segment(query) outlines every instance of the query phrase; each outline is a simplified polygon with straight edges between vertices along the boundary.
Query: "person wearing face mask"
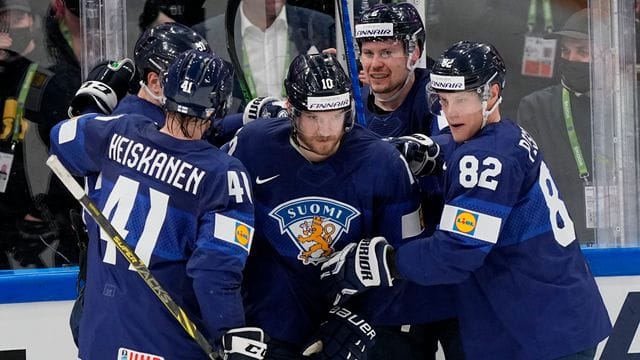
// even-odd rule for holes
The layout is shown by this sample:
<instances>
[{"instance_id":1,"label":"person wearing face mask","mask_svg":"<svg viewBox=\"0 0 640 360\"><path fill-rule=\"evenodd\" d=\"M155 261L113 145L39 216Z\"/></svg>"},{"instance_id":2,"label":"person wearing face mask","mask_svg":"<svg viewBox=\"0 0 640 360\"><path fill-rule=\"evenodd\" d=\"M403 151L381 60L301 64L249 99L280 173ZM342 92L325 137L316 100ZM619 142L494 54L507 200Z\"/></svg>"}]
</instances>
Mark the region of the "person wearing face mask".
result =
<instances>
[{"instance_id":1,"label":"person wearing face mask","mask_svg":"<svg viewBox=\"0 0 640 360\"><path fill-rule=\"evenodd\" d=\"M67 217L70 207L77 207L76 203L64 201L65 195L56 198L45 164L48 140L43 139L41 131L48 131L46 125L61 119L55 115L63 112L65 96L61 88L70 84L61 74L54 73L40 63L45 59L37 53L41 47L34 39L34 32L37 23L28 0L0 0L0 112L3 116L0 125L0 165L6 166L8 175L0 183L0 267L20 268L27 267L49 267L72 264L76 262L75 241Z\"/></svg>"},{"instance_id":2,"label":"person wearing face mask","mask_svg":"<svg viewBox=\"0 0 640 360\"><path fill-rule=\"evenodd\" d=\"M559 66L561 83L534 92L526 96L521 100L518 110L519 124L523 127L536 139L541 150L552 155L547 158L549 167L555 176L557 185L573 218L577 236L583 244L591 244L595 242L594 225L595 210L590 204L593 199L592 176L592 144L591 135L592 127L590 103L590 49L588 28L589 20L589 9L585 8L573 14L559 31L548 34L547 37L558 39L561 56Z\"/></svg>"}]
</instances>

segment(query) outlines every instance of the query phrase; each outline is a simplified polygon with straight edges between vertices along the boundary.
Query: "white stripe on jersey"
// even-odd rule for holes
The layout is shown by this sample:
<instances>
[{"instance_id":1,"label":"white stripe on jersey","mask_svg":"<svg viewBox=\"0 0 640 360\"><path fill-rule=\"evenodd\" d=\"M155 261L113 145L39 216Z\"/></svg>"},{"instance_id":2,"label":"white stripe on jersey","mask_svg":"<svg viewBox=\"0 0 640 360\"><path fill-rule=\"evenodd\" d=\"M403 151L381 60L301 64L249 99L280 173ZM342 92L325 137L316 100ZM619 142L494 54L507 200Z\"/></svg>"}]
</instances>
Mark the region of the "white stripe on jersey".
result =
<instances>
[{"instance_id":1,"label":"white stripe on jersey","mask_svg":"<svg viewBox=\"0 0 640 360\"><path fill-rule=\"evenodd\" d=\"M68 142L74 140L77 134L77 130L78 118L73 118L62 123L59 129L58 138L58 143L63 144Z\"/></svg>"},{"instance_id":2,"label":"white stripe on jersey","mask_svg":"<svg viewBox=\"0 0 640 360\"><path fill-rule=\"evenodd\" d=\"M448 231L460 234L469 237L495 244L498 238L502 219L497 217L446 204L444 208L440 223L440 230Z\"/></svg>"},{"instance_id":3,"label":"white stripe on jersey","mask_svg":"<svg viewBox=\"0 0 640 360\"><path fill-rule=\"evenodd\" d=\"M403 215L401 220L402 226L402 238L404 239L415 236L419 235L423 230L421 219L421 209L420 206L417 210L411 213Z\"/></svg>"}]
</instances>

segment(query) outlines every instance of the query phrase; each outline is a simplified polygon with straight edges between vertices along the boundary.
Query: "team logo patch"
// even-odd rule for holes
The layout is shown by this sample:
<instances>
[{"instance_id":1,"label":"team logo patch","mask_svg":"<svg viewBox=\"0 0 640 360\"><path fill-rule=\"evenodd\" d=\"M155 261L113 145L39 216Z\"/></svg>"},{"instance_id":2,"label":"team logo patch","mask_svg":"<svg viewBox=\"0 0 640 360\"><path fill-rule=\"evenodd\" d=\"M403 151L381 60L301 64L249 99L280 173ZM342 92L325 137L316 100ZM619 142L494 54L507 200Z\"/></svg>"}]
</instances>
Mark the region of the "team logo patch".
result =
<instances>
[{"instance_id":1,"label":"team logo patch","mask_svg":"<svg viewBox=\"0 0 640 360\"><path fill-rule=\"evenodd\" d=\"M459 210L456 216L455 223L455 229L463 233L471 235L475 232L476 227L478 218L478 215L470 212Z\"/></svg>"},{"instance_id":2,"label":"team logo patch","mask_svg":"<svg viewBox=\"0 0 640 360\"><path fill-rule=\"evenodd\" d=\"M144 353L125 348L119 348L117 358L117 360L164 360L164 357L152 354Z\"/></svg>"},{"instance_id":3,"label":"team logo patch","mask_svg":"<svg viewBox=\"0 0 640 360\"><path fill-rule=\"evenodd\" d=\"M277 220L282 234L286 233L299 250L298 258L306 265L311 264L316 265L325 261L334 251L333 245L337 242L342 234L349 231L350 223L355 217L359 216L360 212L351 206L331 199L318 197L305 197L286 202L273 209L268 215Z\"/></svg>"},{"instance_id":4,"label":"team logo patch","mask_svg":"<svg viewBox=\"0 0 640 360\"><path fill-rule=\"evenodd\" d=\"M214 237L241 247L248 252L251 246L251 242L254 231L253 227L238 220L221 214L215 213L215 220Z\"/></svg>"},{"instance_id":5,"label":"team logo patch","mask_svg":"<svg viewBox=\"0 0 640 360\"><path fill-rule=\"evenodd\" d=\"M478 211L467 209L453 205L445 204L440 221L439 228L442 230L464 235L464 236L491 243L497 243L501 228L502 218Z\"/></svg>"}]
</instances>

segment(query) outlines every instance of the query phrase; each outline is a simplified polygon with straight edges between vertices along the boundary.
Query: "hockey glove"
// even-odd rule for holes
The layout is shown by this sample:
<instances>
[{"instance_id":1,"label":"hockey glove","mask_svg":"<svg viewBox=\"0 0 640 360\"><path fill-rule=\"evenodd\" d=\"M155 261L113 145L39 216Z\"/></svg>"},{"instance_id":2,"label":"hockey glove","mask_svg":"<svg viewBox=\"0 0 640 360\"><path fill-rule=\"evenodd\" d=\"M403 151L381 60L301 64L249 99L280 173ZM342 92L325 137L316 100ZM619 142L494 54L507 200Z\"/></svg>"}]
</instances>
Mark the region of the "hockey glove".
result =
<instances>
[{"instance_id":1,"label":"hockey glove","mask_svg":"<svg viewBox=\"0 0 640 360\"><path fill-rule=\"evenodd\" d=\"M288 113L284 102L274 97L258 97L250 101L244 110L243 117L243 125L244 125L258 118L270 118L287 117Z\"/></svg>"},{"instance_id":2,"label":"hockey glove","mask_svg":"<svg viewBox=\"0 0 640 360\"><path fill-rule=\"evenodd\" d=\"M386 139L399 150L409 165L410 169L415 176L438 175L442 172L443 161L440 155L440 146L430 138L422 134L417 133L412 135Z\"/></svg>"},{"instance_id":3,"label":"hockey glove","mask_svg":"<svg viewBox=\"0 0 640 360\"><path fill-rule=\"evenodd\" d=\"M95 107L104 114L111 114L113 110L118 103L127 93L136 75L134 63L131 59L125 58L119 61L103 62L97 65L93 69L89 74L86 81L85 81L75 95L68 110L69 117L78 116L92 106Z\"/></svg>"},{"instance_id":4,"label":"hockey glove","mask_svg":"<svg viewBox=\"0 0 640 360\"><path fill-rule=\"evenodd\" d=\"M222 358L225 360L242 360L263 359L266 353L267 346L265 337L266 337L262 329L255 327L245 327L228 330L222 337L222 343L223 353Z\"/></svg>"},{"instance_id":5,"label":"hockey glove","mask_svg":"<svg viewBox=\"0 0 640 360\"><path fill-rule=\"evenodd\" d=\"M320 327L316 334L314 335L313 342L305 348L302 355L314 360L330 360L334 359L365 360L367 357L367 349L373 345L376 333L368 322L358 315L343 307L334 307L329 312L328 319Z\"/></svg>"},{"instance_id":6,"label":"hockey glove","mask_svg":"<svg viewBox=\"0 0 640 360\"><path fill-rule=\"evenodd\" d=\"M364 239L357 243L352 243L333 255L321 267L321 278L326 296L332 301L334 306L344 303L349 297L362 292L368 288L377 286L388 287L392 286L393 279L392 272L393 249L383 237L375 237L371 239Z\"/></svg>"}]
</instances>

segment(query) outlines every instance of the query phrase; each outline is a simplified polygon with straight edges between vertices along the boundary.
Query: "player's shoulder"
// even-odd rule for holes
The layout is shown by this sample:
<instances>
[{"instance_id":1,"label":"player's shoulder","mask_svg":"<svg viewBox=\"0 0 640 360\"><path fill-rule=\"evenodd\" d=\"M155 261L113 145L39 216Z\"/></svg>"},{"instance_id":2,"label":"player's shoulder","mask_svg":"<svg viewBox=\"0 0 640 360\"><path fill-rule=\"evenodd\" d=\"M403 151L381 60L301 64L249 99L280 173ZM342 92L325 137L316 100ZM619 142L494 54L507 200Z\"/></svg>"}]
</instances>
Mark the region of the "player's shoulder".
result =
<instances>
[{"instance_id":1,"label":"player's shoulder","mask_svg":"<svg viewBox=\"0 0 640 360\"><path fill-rule=\"evenodd\" d=\"M290 119L282 117L284 118L262 118L256 121L253 121L242 127L236 134L239 143L243 143L243 145L249 144L253 144L257 146L265 142L261 140L273 138L273 137L283 133L289 133L291 128Z\"/></svg>"},{"instance_id":2,"label":"player's shoulder","mask_svg":"<svg viewBox=\"0 0 640 360\"><path fill-rule=\"evenodd\" d=\"M368 129L356 124L345 137L344 144L346 150L354 157L358 155L371 158L378 159L377 161L385 159L398 157L400 153L396 150L396 148L388 142L383 140L379 135Z\"/></svg>"},{"instance_id":3,"label":"player's shoulder","mask_svg":"<svg viewBox=\"0 0 640 360\"><path fill-rule=\"evenodd\" d=\"M462 144L454 151L454 159L459 160L467 156L473 156L480 158L489 156L507 161L510 160L518 162L528 154L525 147L521 143L528 140L529 136L524 129L509 119L503 119L499 122L486 125L481 134Z\"/></svg>"}]
</instances>

